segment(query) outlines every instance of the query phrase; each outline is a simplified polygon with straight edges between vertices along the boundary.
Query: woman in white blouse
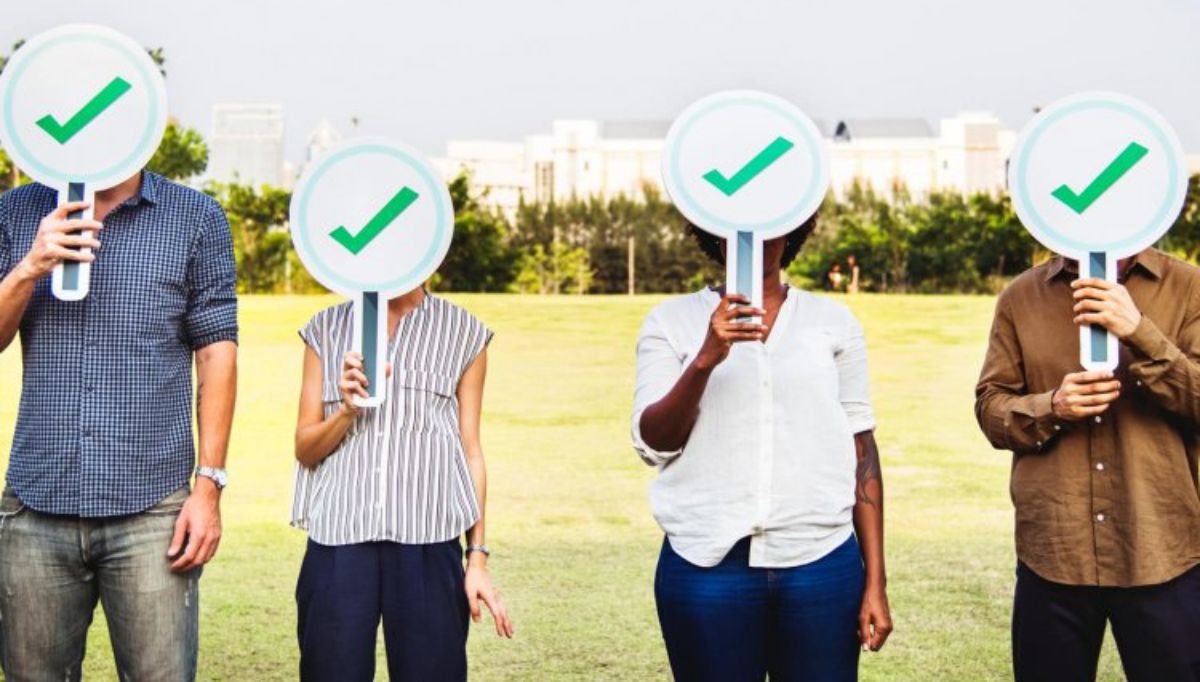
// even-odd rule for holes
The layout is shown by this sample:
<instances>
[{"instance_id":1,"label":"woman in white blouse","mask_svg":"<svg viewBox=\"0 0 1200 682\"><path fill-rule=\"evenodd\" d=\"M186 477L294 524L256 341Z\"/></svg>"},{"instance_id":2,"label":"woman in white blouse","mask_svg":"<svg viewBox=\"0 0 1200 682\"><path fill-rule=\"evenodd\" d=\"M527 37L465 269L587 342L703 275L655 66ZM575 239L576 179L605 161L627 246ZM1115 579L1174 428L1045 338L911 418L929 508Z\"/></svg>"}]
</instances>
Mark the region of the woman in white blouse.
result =
<instances>
[{"instance_id":1,"label":"woman in white blouse","mask_svg":"<svg viewBox=\"0 0 1200 682\"><path fill-rule=\"evenodd\" d=\"M666 301L649 314L640 333L632 430L636 452L660 471L651 489L652 511L666 534L654 583L660 623L675 678L687 680L809 680L825 682L857 679L858 651L882 648L892 628L886 593L883 542L882 482L868 387L865 343L860 324L843 304L781 284L781 274L815 226L815 217L796 230L763 246L763 309L750 308L745 297L710 289ZM692 228L702 250L719 262L725 261L724 241Z\"/></svg>"}]
</instances>

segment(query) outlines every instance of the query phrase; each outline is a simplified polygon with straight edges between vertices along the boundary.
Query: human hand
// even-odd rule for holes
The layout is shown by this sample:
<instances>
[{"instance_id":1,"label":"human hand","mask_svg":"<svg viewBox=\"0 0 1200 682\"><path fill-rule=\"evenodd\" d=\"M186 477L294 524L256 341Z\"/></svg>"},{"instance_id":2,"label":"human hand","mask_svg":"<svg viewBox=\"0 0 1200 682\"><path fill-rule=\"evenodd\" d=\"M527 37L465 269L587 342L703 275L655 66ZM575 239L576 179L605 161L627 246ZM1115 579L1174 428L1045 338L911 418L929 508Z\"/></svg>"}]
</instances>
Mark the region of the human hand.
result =
<instances>
[{"instance_id":1,"label":"human hand","mask_svg":"<svg viewBox=\"0 0 1200 682\"><path fill-rule=\"evenodd\" d=\"M172 571L182 573L202 566L211 560L217 551L222 531L219 505L220 491L214 482L204 477L197 477L195 487L184 504L176 520L174 532L167 554L168 560L173 560L170 567Z\"/></svg>"},{"instance_id":2,"label":"human hand","mask_svg":"<svg viewBox=\"0 0 1200 682\"><path fill-rule=\"evenodd\" d=\"M68 219L68 213L83 210L90 205L86 202L70 202L59 206L41 220L31 248L19 264L18 270L34 281L50 274L62 261L93 262L95 255L78 250L82 248L100 249L100 243L94 233L102 229L102 224L97 221L88 219ZM92 231L92 235L83 235L82 231Z\"/></svg>"},{"instance_id":3,"label":"human hand","mask_svg":"<svg viewBox=\"0 0 1200 682\"><path fill-rule=\"evenodd\" d=\"M1061 385L1055 392L1052 399L1052 406L1055 416L1065 421L1076 421L1101 414L1120 396L1120 383L1110 370L1069 373L1064 377Z\"/></svg>"},{"instance_id":4,"label":"human hand","mask_svg":"<svg viewBox=\"0 0 1200 682\"><path fill-rule=\"evenodd\" d=\"M480 602L486 605L493 618L497 635L511 639L514 633L513 625L499 591L494 586L486 564L486 556L481 562L473 559L480 554L473 552L469 560L464 579L464 585L473 622L480 623L482 618Z\"/></svg>"},{"instance_id":5,"label":"human hand","mask_svg":"<svg viewBox=\"0 0 1200 682\"><path fill-rule=\"evenodd\" d=\"M711 316L707 334L702 346L693 363L700 369L711 370L726 359L734 343L746 341L760 341L764 338L768 328L763 324L738 319L752 316L763 317L766 313L762 309L751 307L749 299L744 295L727 293L721 300Z\"/></svg>"},{"instance_id":6,"label":"human hand","mask_svg":"<svg viewBox=\"0 0 1200 682\"><path fill-rule=\"evenodd\" d=\"M1073 295L1076 302L1074 308L1075 316L1074 321L1077 325L1094 324L1100 325L1120 339L1126 338L1135 331L1141 319L1142 314L1123 285L1105 280L1093 278L1084 278L1072 281Z\"/></svg>"},{"instance_id":7,"label":"human hand","mask_svg":"<svg viewBox=\"0 0 1200 682\"><path fill-rule=\"evenodd\" d=\"M885 587L881 585L868 585L864 590L862 602L860 609L858 635L864 651L879 651L884 645L894 628Z\"/></svg>"}]
</instances>

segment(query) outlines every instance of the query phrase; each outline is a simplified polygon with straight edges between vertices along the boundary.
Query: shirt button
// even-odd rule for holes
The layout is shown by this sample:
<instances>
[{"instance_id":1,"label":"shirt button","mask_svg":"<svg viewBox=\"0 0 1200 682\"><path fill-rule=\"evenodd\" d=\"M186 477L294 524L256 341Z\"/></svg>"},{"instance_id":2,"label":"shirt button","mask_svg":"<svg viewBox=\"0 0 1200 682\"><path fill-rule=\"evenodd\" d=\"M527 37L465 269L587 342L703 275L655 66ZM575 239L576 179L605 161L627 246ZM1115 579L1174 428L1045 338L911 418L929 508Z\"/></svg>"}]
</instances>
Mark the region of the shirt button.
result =
<instances>
[{"instance_id":1,"label":"shirt button","mask_svg":"<svg viewBox=\"0 0 1200 682\"><path fill-rule=\"evenodd\" d=\"M1043 441L1040 441L1040 440L1036 442L1037 447L1042 447L1043 443Z\"/></svg>"},{"instance_id":2,"label":"shirt button","mask_svg":"<svg viewBox=\"0 0 1200 682\"><path fill-rule=\"evenodd\" d=\"M1138 380L1135 382L1137 387L1139 387L1143 385L1141 381L1139 380Z\"/></svg>"},{"instance_id":3,"label":"shirt button","mask_svg":"<svg viewBox=\"0 0 1200 682\"><path fill-rule=\"evenodd\" d=\"M1098 416L1095 416L1094 421L1097 423L1102 423L1102 418L1100 415L1096 415Z\"/></svg>"},{"instance_id":4,"label":"shirt button","mask_svg":"<svg viewBox=\"0 0 1200 682\"><path fill-rule=\"evenodd\" d=\"M1104 522L1105 518L1105 514L1101 513L1097 513L1095 516L1097 522Z\"/></svg>"},{"instance_id":5,"label":"shirt button","mask_svg":"<svg viewBox=\"0 0 1200 682\"><path fill-rule=\"evenodd\" d=\"M1061 425L1055 424L1054 427L1054 429L1056 432L1061 431Z\"/></svg>"},{"instance_id":6,"label":"shirt button","mask_svg":"<svg viewBox=\"0 0 1200 682\"><path fill-rule=\"evenodd\" d=\"M1098 471L1102 471L1106 468L1102 462L1097 462L1095 466L1095 467Z\"/></svg>"}]
</instances>

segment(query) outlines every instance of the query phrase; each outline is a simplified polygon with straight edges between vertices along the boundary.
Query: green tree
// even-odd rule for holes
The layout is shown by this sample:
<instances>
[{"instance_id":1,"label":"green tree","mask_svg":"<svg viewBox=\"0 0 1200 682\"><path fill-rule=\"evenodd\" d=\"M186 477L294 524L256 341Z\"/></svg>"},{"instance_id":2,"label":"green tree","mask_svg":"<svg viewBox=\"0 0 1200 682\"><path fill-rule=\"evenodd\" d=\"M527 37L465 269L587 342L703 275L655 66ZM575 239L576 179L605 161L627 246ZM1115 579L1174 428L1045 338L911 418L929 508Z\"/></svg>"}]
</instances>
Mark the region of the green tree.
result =
<instances>
[{"instance_id":1,"label":"green tree","mask_svg":"<svg viewBox=\"0 0 1200 682\"><path fill-rule=\"evenodd\" d=\"M509 226L501 214L485 206L471 192L468 175L461 174L448 184L455 213L454 235L451 247L432 282L436 289L455 291L495 292L506 291L516 275L519 252L509 244Z\"/></svg>"},{"instance_id":2,"label":"green tree","mask_svg":"<svg viewBox=\"0 0 1200 682\"><path fill-rule=\"evenodd\" d=\"M194 129L183 126L174 120L168 120L162 141L155 154L147 165L148 169L173 180L182 181L193 178L203 173L207 166L209 155L208 147L199 133Z\"/></svg>"},{"instance_id":3,"label":"green tree","mask_svg":"<svg viewBox=\"0 0 1200 682\"><path fill-rule=\"evenodd\" d=\"M266 186L256 189L242 184L221 184L213 183L205 190L223 206L229 220L234 244L239 291L246 293L280 293L288 291L303 291L320 290L302 269L296 270L291 254L292 250L287 224L291 193L285 190Z\"/></svg>"},{"instance_id":4,"label":"green tree","mask_svg":"<svg viewBox=\"0 0 1200 682\"><path fill-rule=\"evenodd\" d=\"M589 263L587 251L580 247L571 247L562 242L555 242L548 251L541 243L522 254L519 263L519 270L511 289L521 293L551 294L568 293L584 294L589 290L594 273Z\"/></svg>"},{"instance_id":5,"label":"green tree","mask_svg":"<svg viewBox=\"0 0 1200 682\"><path fill-rule=\"evenodd\" d=\"M1189 188L1184 207L1179 217L1162 242L1162 248L1194 263L1200 262L1200 175L1193 175L1189 180Z\"/></svg>"}]
</instances>

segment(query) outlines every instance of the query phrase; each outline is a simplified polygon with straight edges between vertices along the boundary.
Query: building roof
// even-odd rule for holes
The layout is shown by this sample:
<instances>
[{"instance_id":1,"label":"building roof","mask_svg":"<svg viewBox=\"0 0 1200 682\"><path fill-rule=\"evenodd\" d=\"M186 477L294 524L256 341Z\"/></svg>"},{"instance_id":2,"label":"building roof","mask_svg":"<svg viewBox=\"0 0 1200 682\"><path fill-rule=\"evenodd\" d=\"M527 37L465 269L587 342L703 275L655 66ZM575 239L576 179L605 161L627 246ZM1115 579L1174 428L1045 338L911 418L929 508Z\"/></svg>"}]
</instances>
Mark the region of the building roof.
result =
<instances>
[{"instance_id":1,"label":"building roof","mask_svg":"<svg viewBox=\"0 0 1200 682\"><path fill-rule=\"evenodd\" d=\"M832 132L835 140L840 141L848 141L858 138L926 138L935 136L933 130L926 120L913 118L877 118L875 119L844 119L839 121Z\"/></svg>"},{"instance_id":2,"label":"building roof","mask_svg":"<svg viewBox=\"0 0 1200 682\"><path fill-rule=\"evenodd\" d=\"M607 121L602 124L602 137L608 139L664 139L671 125L671 121Z\"/></svg>"}]
</instances>

